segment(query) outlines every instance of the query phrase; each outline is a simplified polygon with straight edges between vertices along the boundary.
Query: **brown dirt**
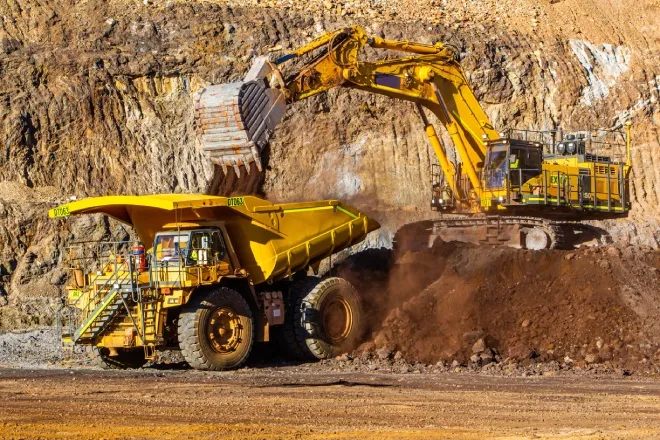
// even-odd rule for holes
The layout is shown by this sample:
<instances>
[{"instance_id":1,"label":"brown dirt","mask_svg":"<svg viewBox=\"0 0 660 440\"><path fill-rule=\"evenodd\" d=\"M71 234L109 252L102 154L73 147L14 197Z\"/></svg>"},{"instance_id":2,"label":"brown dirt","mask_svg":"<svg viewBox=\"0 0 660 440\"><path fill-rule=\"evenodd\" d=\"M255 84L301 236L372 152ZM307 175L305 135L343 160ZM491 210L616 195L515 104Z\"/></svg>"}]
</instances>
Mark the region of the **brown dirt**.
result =
<instances>
[{"instance_id":1,"label":"brown dirt","mask_svg":"<svg viewBox=\"0 0 660 440\"><path fill-rule=\"evenodd\" d=\"M0 393L6 398L0 399L0 439L213 439L417 439L550 438L573 439L651 439L660 436L660 383L656 380L601 380L597 378L509 378L448 374L415 374L336 373L305 367L285 367L221 373L145 370L137 372L106 372L90 370L44 370L38 371L0 370Z\"/></svg>"},{"instance_id":2,"label":"brown dirt","mask_svg":"<svg viewBox=\"0 0 660 440\"><path fill-rule=\"evenodd\" d=\"M605 363L613 367L660 372L660 326L655 318L660 310L660 256L656 253L611 247L601 248L585 248L572 252L549 251L537 252L504 248L479 247L455 242L437 244L431 250L409 251L394 257L390 269L374 270L369 268L382 267L388 252L372 251L345 265L339 272L352 280L366 295L365 306L370 315L371 335L362 350L385 348L393 353L398 351L408 360L433 363L439 360L466 364L473 355L492 349L496 361L511 358L521 361L555 361L581 365L588 363ZM472 347L481 338L486 347Z\"/></svg>"}]
</instances>

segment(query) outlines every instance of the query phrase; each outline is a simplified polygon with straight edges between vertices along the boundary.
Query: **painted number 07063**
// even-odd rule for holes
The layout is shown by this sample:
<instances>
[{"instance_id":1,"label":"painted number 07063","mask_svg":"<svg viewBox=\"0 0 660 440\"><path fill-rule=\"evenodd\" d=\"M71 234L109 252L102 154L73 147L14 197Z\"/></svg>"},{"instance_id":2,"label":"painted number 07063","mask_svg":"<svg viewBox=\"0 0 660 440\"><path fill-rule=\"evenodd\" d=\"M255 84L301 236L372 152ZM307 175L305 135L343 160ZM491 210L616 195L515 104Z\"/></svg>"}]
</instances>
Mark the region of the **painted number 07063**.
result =
<instances>
[{"instance_id":1,"label":"painted number 07063","mask_svg":"<svg viewBox=\"0 0 660 440\"><path fill-rule=\"evenodd\" d=\"M243 206L245 205L243 197L231 197L229 198L228 199L227 206L232 207Z\"/></svg>"}]
</instances>

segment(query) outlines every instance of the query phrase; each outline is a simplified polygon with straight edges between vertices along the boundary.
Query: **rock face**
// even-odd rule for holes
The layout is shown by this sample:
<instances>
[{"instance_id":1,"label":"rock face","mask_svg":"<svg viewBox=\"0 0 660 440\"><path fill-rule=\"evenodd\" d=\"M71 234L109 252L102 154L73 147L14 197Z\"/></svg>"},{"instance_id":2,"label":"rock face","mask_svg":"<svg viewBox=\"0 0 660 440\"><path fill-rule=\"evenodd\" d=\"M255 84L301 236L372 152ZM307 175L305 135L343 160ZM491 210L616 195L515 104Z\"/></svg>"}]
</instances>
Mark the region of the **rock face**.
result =
<instances>
[{"instance_id":1,"label":"rock face","mask_svg":"<svg viewBox=\"0 0 660 440\"><path fill-rule=\"evenodd\" d=\"M65 224L46 220L45 209L68 198L121 193L139 194L160 192L257 193L275 200L341 198L393 225L432 216L427 212L432 154L412 105L358 92L339 90L298 103L289 110L272 143L266 173L239 179L213 168L197 149L192 121L192 92L207 84L241 79L255 55L295 48L324 31L359 23L374 35L427 42L444 41L457 45L476 93L496 126L535 129L593 126L618 127L628 118L635 124L634 173L631 185L635 209L629 219L603 224L620 241L659 247L660 190L658 125L658 6L650 0L616 2L567 0L556 2L540 0L475 2L410 0L394 6L381 2L253 2L249 1L195 2L71 1L0 0L0 119L0 178L4 183L0 190L0 302L16 305L27 297L53 297L62 278L56 268L61 248L73 239L108 236L115 227L99 220L76 220Z\"/></svg>"}]
</instances>

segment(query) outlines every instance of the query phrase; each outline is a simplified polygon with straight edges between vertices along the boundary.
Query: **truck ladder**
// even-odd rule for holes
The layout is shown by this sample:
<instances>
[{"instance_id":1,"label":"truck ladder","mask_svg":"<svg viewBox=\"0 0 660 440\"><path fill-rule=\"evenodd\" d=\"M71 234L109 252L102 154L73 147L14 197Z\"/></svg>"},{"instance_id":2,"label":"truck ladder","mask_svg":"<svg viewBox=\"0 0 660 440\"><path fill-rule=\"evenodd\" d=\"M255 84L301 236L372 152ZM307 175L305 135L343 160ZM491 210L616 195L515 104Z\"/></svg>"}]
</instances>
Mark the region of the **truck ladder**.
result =
<instances>
[{"instance_id":1,"label":"truck ladder","mask_svg":"<svg viewBox=\"0 0 660 440\"><path fill-rule=\"evenodd\" d=\"M100 334L103 330L117 315L122 305L127 306L127 300L131 299L132 287L130 283L125 283L126 277L114 283L111 288L101 301L79 328L75 332L72 339L73 344L77 342L81 339L92 339ZM127 312L130 313L127 307Z\"/></svg>"}]
</instances>

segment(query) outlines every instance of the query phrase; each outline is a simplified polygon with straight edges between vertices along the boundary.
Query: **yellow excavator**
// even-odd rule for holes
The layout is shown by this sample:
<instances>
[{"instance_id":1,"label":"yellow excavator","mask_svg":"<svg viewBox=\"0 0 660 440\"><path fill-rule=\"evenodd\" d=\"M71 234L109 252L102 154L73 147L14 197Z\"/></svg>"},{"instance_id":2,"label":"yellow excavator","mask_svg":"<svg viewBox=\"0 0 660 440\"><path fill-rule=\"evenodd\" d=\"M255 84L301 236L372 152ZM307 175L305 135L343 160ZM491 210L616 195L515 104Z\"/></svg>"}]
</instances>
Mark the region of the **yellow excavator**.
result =
<instances>
[{"instance_id":1,"label":"yellow excavator","mask_svg":"<svg viewBox=\"0 0 660 440\"><path fill-rule=\"evenodd\" d=\"M249 173L253 162L262 171L261 153L289 105L335 87L352 88L408 101L414 103L439 163L432 166L432 209L442 212L432 229L437 237L449 229L470 235L479 242L512 244L531 249L559 248L567 245L571 235L584 227L581 221L626 216L630 208L629 175L631 168L631 128L628 122L623 130L532 131L518 130L499 131L495 129L474 94L459 61L459 51L451 45L442 43L429 44L389 40L367 35L361 27L354 26L323 35L303 47L272 61L267 57L259 57L241 82L208 86L194 95L196 126L203 150L207 152L211 161L226 171L232 166L239 177L243 167ZM357 57L365 46L409 53L406 57L361 62ZM430 111L445 128L454 146L457 160L452 161L425 110ZM283 70L285 63L293 65L288 73Z\"/></svg>"}]
</instances>

